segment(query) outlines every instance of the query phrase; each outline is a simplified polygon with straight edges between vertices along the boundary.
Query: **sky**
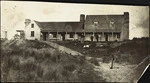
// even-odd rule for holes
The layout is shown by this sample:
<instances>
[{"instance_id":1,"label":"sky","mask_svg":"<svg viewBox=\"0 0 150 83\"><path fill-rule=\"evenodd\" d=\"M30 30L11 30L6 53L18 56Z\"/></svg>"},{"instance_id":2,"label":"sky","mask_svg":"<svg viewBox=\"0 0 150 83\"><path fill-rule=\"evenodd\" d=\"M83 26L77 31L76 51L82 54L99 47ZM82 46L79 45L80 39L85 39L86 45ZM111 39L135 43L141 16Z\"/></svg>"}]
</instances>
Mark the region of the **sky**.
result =
<instances>
[{"instance_id":1,"label":"sky","mask_svg":"<svg viewBox=\"0 0 150 83\"><path fill-rule=\"evenodd\" d=\"M1 1L1 37L4 37L4 31L7 31L8 39L11 39L16 33L16 29L18 29L23 30L25 26L24 23L25 19L29 19L34 20L47 22L45 21L79 21L80 17L80 14L91 15L101 15L122 14L125 12L129 12L129 39L131 39L135 37L149 37L149 7L147 6L140 6L122 5L117 5L95 4L67 3L45 2L19 1Z\"/></svg>"}]
</instances>

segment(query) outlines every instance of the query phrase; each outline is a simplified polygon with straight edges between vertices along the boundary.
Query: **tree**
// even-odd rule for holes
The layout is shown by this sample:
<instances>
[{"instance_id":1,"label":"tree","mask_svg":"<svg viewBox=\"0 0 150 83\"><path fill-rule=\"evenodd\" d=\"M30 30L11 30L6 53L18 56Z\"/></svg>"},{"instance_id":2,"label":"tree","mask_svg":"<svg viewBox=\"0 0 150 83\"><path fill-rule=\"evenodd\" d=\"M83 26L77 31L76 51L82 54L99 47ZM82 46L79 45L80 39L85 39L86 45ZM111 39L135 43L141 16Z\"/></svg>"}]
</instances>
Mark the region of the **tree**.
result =
<instances>
[{"instance_id":1,"label":"tree","mask_svg":"<svg viewBox=\"0 0 150 83\"><path fill-rule=\"evenodd\" d=\"M20 36L17 34L15 34L14 37L15 41L17 39L20 39Z\"/></svg>"}]
</instances>

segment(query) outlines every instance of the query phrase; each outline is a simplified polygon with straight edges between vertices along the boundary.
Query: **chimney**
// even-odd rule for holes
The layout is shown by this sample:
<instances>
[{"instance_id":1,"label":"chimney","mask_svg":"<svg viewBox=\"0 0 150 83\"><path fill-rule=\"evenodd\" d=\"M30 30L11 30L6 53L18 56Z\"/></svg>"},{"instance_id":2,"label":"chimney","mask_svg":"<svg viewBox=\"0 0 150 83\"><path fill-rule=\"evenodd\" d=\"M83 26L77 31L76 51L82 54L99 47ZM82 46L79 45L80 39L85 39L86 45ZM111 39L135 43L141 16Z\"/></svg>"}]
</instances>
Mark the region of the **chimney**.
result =
<instances>
[{"instance_id":1,"label":"chimney","mask_svg":"<svg viewBox=\"0 0 150 83\"><path fill-rule=\"evenodd\" d=\"M85 15L83 14L81 14L80 17L80 22L83 22L84 24L85 19Z\"/></svg>"},{"instance_id":2,"label":"chimney","mask_svg":"<svg viewBox=\"0 0 150 83\"><path fill-rule=\"evenodd\" d=\"M129 12L124 12L124 19L125 23L129 23Z\"/></svg>"},{"instance_id":3,"label":"chimney","mask_svg":"<svg viewBox=\"0 0 150 83\"><path fill-rule=\"evenodd\" d=\"M82 29L84 29L85 15L83 14L81 14L80 17L80 21L82 24Z\"/></svg>"},{"instance_id":4,"label":"chimney","mask_svg":"<svg viewBox=\"0 0 150 83\"><path fill-rule=\"evenodd\" d=\"M124 12L124 23L122 27L121 38L121 40L128 40L129 38L129 12Z\"/></svg>"},{"instance_id":5,"label":"chimney","mask_svg":"<svg viewBox=\"0 0 150 83\"><path fill-rule=\"evenodd\" d=\"M25 28L30 24L31 20L29 19L25 19Z\"/></svg>"},{"instance_id":6,"label":"chimney","mask_svg":"<svg viewBox=\"0 0 150 83\"><path fill-rule=\"evenodd\" d=\"M124 15L129 15L129 12L124 12Z\"/></svg>"}]
</instances>

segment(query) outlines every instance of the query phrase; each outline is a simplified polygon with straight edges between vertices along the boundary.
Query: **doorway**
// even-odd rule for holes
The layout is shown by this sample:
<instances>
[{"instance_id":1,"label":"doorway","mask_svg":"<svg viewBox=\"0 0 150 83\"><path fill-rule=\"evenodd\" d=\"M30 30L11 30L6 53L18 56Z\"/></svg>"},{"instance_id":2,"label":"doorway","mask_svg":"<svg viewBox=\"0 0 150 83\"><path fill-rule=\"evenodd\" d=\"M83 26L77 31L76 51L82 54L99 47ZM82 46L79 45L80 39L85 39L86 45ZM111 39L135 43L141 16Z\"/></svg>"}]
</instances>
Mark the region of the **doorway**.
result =
<instances>
[{"instance_id":1,"label":"doorway","mask_svg":"<svg viewBox=\"0 0 150 83\"><path fill-rule=\"evenodd\" d=\"M105 34L105 41L108 41L108 34Z\"/></svg>"},{"instance_id":2,"label":"doorway","mask_svg":"<svg viewBox=\"0 0 150 83\"><path fill-rule=\"evenodd\" d=\"M62 41L65 41L65 34L63 33L61 34L62 38Z\"/></svg>"},{"instance_id":3,"label":"doorway","mask_svg":"<svg viewBox=\"0 0 150 83\"><path fill-rule=\"evenodd\" d=\"M43 33L43 40L46 41L46 33L43 32L42 35Z\"/></svg>"}]
</instances>

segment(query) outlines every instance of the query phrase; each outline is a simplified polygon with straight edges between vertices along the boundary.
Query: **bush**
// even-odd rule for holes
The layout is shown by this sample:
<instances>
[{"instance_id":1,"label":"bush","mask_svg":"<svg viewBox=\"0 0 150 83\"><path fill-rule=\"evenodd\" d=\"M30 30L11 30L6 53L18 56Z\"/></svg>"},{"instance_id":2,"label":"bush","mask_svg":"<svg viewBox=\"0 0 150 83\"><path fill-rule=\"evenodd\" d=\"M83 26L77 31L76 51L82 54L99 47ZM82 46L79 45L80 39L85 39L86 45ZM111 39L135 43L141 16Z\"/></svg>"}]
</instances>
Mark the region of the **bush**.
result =
<instances>
[{"instance_id":1,"label":"bush","mask_svg":"<svg viewBox=\"0 0 150 83\"><path fill-rule=\"evenodd\" d=\"M96 58L92 58L90 61L91 63L97 66L100 66L99 62Z\"/></svg>"},{"instance_id":2,"label":"bush","mask_svg":"<svg viewBox=\"0 0 150 83\"><path fill-rule=\"evenodd\" d=\"M75 70L76 69L76 65L74 64L67 64L69 65L65 65L64 68L65 69L71 72Z\"/></svg>"},{"instance_id":3,"label":"bush","mask_svg":"<svg viewBox=\"0 0 150 83\"><path fill-rule=\"evenodd\" d=\"M44 77L44 80L47 81L56 81L57 80L56 71L49 71L51 72L47 72Z\"/></svg>"},{"instance_id":4,"label":"bush","mask_svg":"<svg viewBox=\"0 0 150 83\"><path fill-rule=\"evenodd\" d=\"M83 81L99 81L99 79L101 79L94 70L93 67L94 66L90 64L86 61L85 56L73 56L69 54L61 52L59 50L52 48L49 46L42 47L47 44L39 42L34 40L35 41L23 40L26 42L20 42L20 40L17 40L21 43L14 42L12 45L11 42L9 42L10 44L5 45L8 46L7 48L3 48L2 51L2 63L4 63L4 65L2 65L3 76L2 80L5 81L23 82L40 81ZM39 44L42 45L41 47L35 46ZM97 65L98 64L94 61L92 61L93 63ZM9 47L11 44L12 47ZM29 60L31 59L32 61Z\"/></svg>"},{"instance_id":5,"label":"bush","mask_svg":"<svg viewBox=\"0 0 150 83\"><path fill-rule=\"evenodd\" d=\"M43 73L44 73L43 69L39 66L37 66L36 73L37 71L37 76L41 78L43 77Z\"/></svg>"}]
</instances>

